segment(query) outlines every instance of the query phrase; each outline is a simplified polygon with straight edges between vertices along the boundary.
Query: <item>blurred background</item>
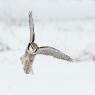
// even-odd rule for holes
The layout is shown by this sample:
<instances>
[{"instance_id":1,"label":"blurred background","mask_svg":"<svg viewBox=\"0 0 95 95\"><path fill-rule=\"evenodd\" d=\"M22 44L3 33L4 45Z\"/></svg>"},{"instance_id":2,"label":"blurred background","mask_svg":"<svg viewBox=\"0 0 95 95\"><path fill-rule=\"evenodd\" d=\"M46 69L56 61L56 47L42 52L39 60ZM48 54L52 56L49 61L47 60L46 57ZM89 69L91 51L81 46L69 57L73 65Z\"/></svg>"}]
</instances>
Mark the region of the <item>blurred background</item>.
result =
<instances>
[{"instance_id":1,"label":"blurred background","mask_svg":"<svg viewBox=\"0 0 95 95\"><path fill-rule=\"evenodd\" d=\"M0 90L1 88L0 94L3 95L22 95L20 94L27 95L25 94L32 95L30 94L36 95L40 94L41 95L64 95L62 94L69 95L95 95L95 90L94 92L95 86L95 79L94 75L95 69L94 70L95 64L95 49L95 36L94 38L95 32L95 0L0 0L0 77L1 75L0 84ZM35 42L40 46L46 45L54 47L68 54L73 58L77 58L81 60L80 61L68 64L69 62L58 60L51 57L43 56L37 56L34 62L34 67L33 65L35 75L34 76L30 75L30 76L25 75L23 71L23 67L20 61L20 56L24 53L26 48L29 41L29 35L28 12L32 11L34 23L34 28L36 36Z\"/></svg>"},{"instance_id":2,"label":"blurred background","mask_svg":"<svg viewBox=\"0 0 95 95\"><path fill-rule=\"evenodd\" d=\"M87 46L87 47L92 44L94 44L94 36L95 12L95 1L93 0L26 0L8 0L10 1L4 0L0 0L0 24L1 22L0 30L1 28L0 41L1 45L0 46L2 52L3 48L5 51L5 47L2 46L6 45L6 49L20 49L25 47L25 42L27 42L29 38L29 34L28 17L28 12L31 11L33 12L33 17L35 25L36 39L38 43L48 43L51 45L55 44L54 45L59 48L62 47L64 47L61 49L69 49L71 53L73 50L73 53L77 51L81 50ZM51 35L49 39L46 39L47 35Z\"/></svg>"}]
</instances>

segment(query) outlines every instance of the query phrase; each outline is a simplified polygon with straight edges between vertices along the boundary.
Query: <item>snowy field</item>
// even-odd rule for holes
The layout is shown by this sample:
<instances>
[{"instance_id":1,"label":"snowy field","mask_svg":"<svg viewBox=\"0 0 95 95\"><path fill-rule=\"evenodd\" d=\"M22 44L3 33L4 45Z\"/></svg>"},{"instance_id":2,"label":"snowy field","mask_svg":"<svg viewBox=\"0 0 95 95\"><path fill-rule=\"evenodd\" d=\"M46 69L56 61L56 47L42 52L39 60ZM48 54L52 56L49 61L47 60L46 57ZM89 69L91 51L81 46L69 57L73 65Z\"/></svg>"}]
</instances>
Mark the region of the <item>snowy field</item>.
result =
<instances>
[{"instance_id":1,"label":"snowy field","mask_svg":"<svg viewBox=\"0 0 95 95\"><path fill-rule=\"evenodd\" d=\"M94 53L95 45L95 37L94 39L95 31L95 1L93 0L72 0L74 1L66 0L50 0L46 0L46 2L42 0L33 0L33 6L31 7L29 2L32 2L32 0L28 2L23 1L21 8L16 6L19 2L18 0L14 2L12 0L8 0L11 1L6 3L5 4L6 0L0 0L1 3L0 8L1 8L0 17L1 21L0 22L0 95L95 95L95 78L94 74L95 70L95 51ZM63 60L59 60L55 58L49 56L37 55L34 61L33 67L34 75L30 74L31 75L26 75L23 70L23 67L20 61L20 56L23 54L29 40L29 34L28 17L27 13L31 8L33 9L33 13L35 26L36 42L39 46L48 45L56 48L68 54L73 58L76 59L76 58L80 60L80 61L71 62L71 63ZM37 12L41 11L41 15ZM59 7L56 7L57 3ZM52 5L54 6L51 10ZM42 7L39 2L41 2ZM21 0L20 5L22 1L23 0ZM24 11L25 9L26 8L26 11ZM25 4L26 7L24 7ZM47 7L49 6L50 8Z\"/></svg>"}]
</instances>

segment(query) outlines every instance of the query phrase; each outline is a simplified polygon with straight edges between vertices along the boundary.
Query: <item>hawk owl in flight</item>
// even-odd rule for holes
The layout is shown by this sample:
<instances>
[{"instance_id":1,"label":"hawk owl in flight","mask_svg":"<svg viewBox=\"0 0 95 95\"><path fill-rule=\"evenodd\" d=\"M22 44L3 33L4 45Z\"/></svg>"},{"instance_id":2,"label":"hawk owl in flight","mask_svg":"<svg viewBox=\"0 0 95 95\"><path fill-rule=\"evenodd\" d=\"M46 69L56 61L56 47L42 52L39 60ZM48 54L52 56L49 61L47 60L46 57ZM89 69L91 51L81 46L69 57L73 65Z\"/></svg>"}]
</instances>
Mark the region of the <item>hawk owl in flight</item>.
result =
<instances>
[{"instance_id":1,"label":"hawk owl in flight","mask_svg":"<svg viewBox=\"0 0 95 95\"><path fill-rule=\"evenodd\" d=\"M33 68L32 70L33 61L36 55L39 54L47 55L52 56L59 59L70 61L70 62L74 60L69 56L67 54L63 53L60 51L52 47L48 46L44 46L40 47L34 42L35 40L34 25L32 16L32 12L29 12L29 21L30 35L30 40L27 47L25 51L25 53L22 57L21 55L21 58L20 58L23 65L24 72L27 74L29 74L31 71L33 75Z\"/></svg>"}]
</instances>

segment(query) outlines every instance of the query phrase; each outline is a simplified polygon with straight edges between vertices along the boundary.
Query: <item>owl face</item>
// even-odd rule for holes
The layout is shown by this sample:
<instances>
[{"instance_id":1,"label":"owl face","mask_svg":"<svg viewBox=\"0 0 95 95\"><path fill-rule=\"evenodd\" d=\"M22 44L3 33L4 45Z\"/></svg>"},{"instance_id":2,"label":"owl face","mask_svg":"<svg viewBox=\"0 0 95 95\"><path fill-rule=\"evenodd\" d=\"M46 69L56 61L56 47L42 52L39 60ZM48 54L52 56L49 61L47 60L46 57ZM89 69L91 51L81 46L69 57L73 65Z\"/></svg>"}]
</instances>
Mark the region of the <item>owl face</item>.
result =
<instances>
[{"instance_id":1,"label":"owl face","mask_svg":"<svg viewBox=\"0 0 95 95\"><path fill-rule=\"evenodd\" d=\"M30 53L35 53L37 51L38 47L36 43L32 43L32 45L31 43L28 49L28 51L32 52Z\"/></svg>"}]
</instances>

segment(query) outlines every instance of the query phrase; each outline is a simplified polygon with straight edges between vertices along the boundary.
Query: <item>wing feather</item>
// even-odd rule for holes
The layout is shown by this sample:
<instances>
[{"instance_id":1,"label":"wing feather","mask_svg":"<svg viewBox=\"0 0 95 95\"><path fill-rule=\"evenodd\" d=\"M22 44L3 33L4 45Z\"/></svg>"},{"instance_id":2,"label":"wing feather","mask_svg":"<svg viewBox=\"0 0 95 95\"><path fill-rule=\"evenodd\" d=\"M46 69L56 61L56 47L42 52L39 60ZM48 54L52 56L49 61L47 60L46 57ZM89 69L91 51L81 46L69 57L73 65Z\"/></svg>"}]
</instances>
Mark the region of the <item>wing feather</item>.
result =
<instances>
[{"instance_id":1,"label":"wing feather","mask_svg":"<svg viewBox=\"0 0 95 95\"><path fill-rule=\"evenodd\" d=\"M29 22L30 34L30 44L32 41L33 43L35 39L34 26L32 14L32 12L29 12Z\"/></svg>"},{"instance_id":2,"label":"wing feather","mask_svg":"<svg viewBox=\"0 0 95 95\"><path fill-rule=\"evenodd\" d=\"M39 48L36 53L37 54L49 55L59 59L70 61L74 61L73 60L71 57L64 53L56 49L51 47L46 46L44 47L39 47Z\"/></svg>"}]
</instances>

